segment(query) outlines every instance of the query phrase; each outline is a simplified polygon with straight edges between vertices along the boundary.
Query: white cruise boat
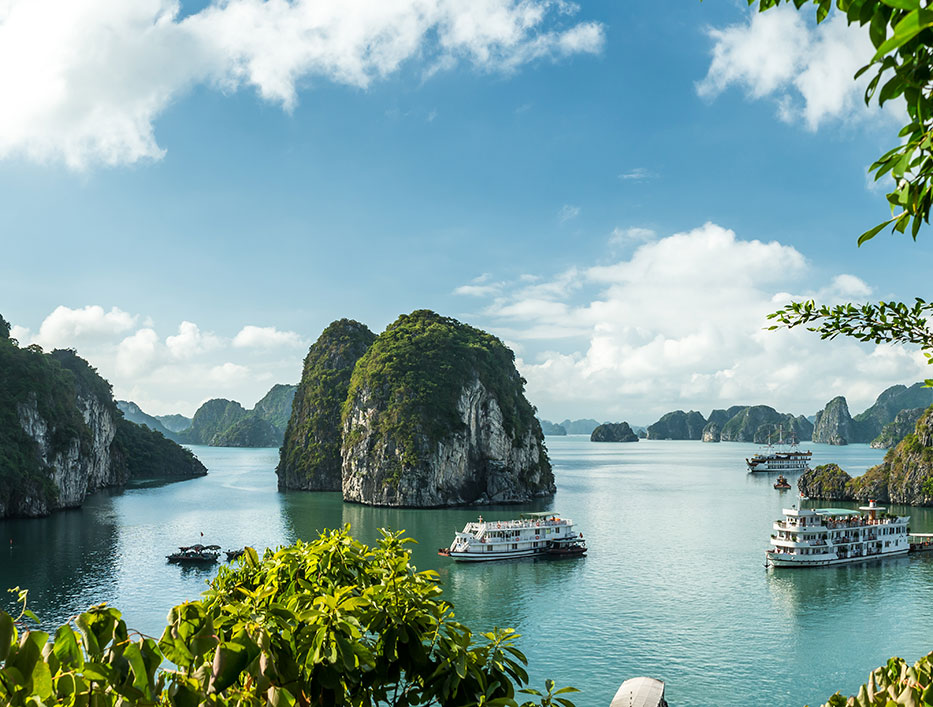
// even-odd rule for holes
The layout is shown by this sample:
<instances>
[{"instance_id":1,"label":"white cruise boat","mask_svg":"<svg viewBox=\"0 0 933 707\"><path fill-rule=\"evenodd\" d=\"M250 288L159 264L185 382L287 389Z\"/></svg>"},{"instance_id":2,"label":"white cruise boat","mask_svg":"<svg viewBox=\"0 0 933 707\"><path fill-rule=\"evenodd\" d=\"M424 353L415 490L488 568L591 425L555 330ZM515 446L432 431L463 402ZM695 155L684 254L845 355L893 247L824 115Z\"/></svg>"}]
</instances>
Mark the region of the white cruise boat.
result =
<instances>
[{"instance_id":1,"label":"white cruise boat","mask_svg":"<svg viewBox=\"0 0 933 707\"><path fill-rule=\"evenodd\" d=\"M812 452L795 450L787 451L769 451L755 454L746 460L747 465L750 472L772 472L777 471L802 472L807 471Z\"/></svg>"},{"instance_id":2,"label":"white cruise boat","mask_svg":"<svg viewBox=\"0 0 933 707\"><path fill-rule=\"evenodd\" d=\"M784 518L774 522L771 538L772 548L766 551L766 565L770 567L809 567L835 565L906 554L910 548L907 525L910 516L896 516L883 513L886 509L877 505L873 499L868 505L859 507L859 511L866 511L868 515L849 509L811 509L799 508L783 509Z\"/></svg>"},{"instance_id":3,"label":"white cruise boat","mask_svg":"<svg viewBox=\"0 0 933 707\"><path fill-rule=\"evenodd\" d=\"M547 555L558 557L582 556L586 551L582 533L578 535L573 531L573 521L562 517L556 512L521 513L519 520L485 521L480 514L478 521L467 523L461 531L455 533L454 539L448 548L441 548L437 553L459 561L485 561Z\"/></svg>"}]
</instances>

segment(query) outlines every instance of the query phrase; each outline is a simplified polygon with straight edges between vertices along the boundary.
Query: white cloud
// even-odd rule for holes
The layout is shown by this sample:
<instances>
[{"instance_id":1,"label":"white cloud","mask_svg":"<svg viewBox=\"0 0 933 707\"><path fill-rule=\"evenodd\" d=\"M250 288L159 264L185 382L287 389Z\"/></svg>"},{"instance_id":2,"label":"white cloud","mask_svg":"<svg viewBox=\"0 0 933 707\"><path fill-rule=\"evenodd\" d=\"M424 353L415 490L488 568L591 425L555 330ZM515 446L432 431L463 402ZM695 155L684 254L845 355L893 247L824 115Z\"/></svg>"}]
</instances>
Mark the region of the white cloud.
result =
<instances>
[{"instance_id":1,"label":"white cloud","mask_svg":"<svg viewBox=\"0 0 933 707\"><path fill-rule=\"evenodd\" d=\"M116 354L116 371L123 376L137 376L151 369L159 356L160 341L157 333L152 328L145 328L139 330L119 343Z\"/></svg>"},{"instance_id":2,"label":"white cloud","mask_svg":"<svg viewBox=\"0 0 933 707\"><path fill-rule=\"evenodd\" d=\"M646 181L654 178L656 175L645 167L638 167L622 173L618 175L620 179L631 181Z\"/></svg>"},{"instance_id":3,"label":"white cloud","mask_svg":"<svg viewBox=\"0 0 933 707\"><path fill-rule=\"evenodd\" d=\"M838 393L847 396L854 412L865 408L887 385L916 382L929 374L921 353L898 347L872 347L847 339L825 341L802 329L766 331L766 316L793 298L811 297L823 302L860 301L872 295L871 286L853 275L839 274L817 291L802 286L812 269L802 253L784 244L739 238L734 232L709 222L698 228L640 245L632 254L609 265L569 269L556 277L525 286L517 282L503 288L484 311L484 326L524 347L519 369L528 381L529 398L546 416L577 415L652 423L663 412L678 408L709 409L737 404L768 404L788 412L812 414Z\"/></svg>"},{"instance_id":4,"label":"white cloud","mask_svg":"<svg viewBox=\"0 0 933 707\"><path fill-rule=\"evenodd\" d=\"M564 223L577 217L580 213L580 208L574 205L566 204L561 207L558 213L559 222Z\"/></svg>"},{"instance_id":5,"label":"white cloud","mask_svg":"<svg viewBox=\"0 0 933 707\"><path fill-rule=\"evenodd\" d=\"M750 98L772 97L777 101L778 113L782 120L793 123L802 119L811 131L829 119L853 120L879 114L876 109L867 109L862 98L870 72L856 81L852 79L858 70L870 61L874 53L866 28L848 26L844 14L836 13L815 28L808 25L804 14L787 5L763 13L751 12L748 22L708 31L714 43L712 60L706 77L696 85L698 93L705 97L715 97L732 85L743 87Z\"/></svg>"},{"instance_id":6,"label":"white cloud","mask_svg":"<svg viewBox=\"0 0 933 707\"><path fill-rule=\"evenodd\" d=\"M626 229L615 227L610 234L608 241L610 245L623 245L631 243L638 243L653 240L657 235L655 231L651 229L642 227L631 227Z\"/></svg>"},{"instance_id":7,"label":"white cloud","mask_svg":"<svg viewBox=\"0 0 933 707\"><path fill-rule=\"evenodd\" d=\"M209 372L209 376L214 382L225 385L242 380L249 375L249 368L245 366L230 362L226 362L220 365L212 367Z\"/></svg>"},{"instance_id":8,"label":"white cloud","mask_svg":"<svg viewBox=\"0 0 933 707\"><path fill-rule=\"evenodd\" d=\"M222 345L222 341L211 333L202 333L196 324L188 321L183 321L179 326L177 335L166 337L165 344L168 351L173 358L180 359L188 359L198 354L218 348Z\"/></svg>"},{"instance_id":9,"label":"white cloud","mask_svg":"<svg viewBox=\"0 0 933 707\"><path fill-rule=\"evenodd\" d=\"M531 61L602 51L605 30L599 23L569 20L572 5L538 0L218 0L182 19L178 0L7 0L0 4L0 91L5 109L0 112L0 158L18 155L37 161L61 161L76 170L98 162L111 165L161 158L165 151L157 142L152 122L174 100L196 85L215 86L227 92L250 86L264 99L290 109L296 104L299 87L313 78L363 88L396 72L406 63L421 65L428 74L464 63L484 72L510 72Z\"/></svg>"},{"instance_id":10,"label":"white cloud","mask_svg":"<svg viewBox=\"0 0 933 707\"><path fill-rule=\"evenodd\" d=\"M274 327L261 327L248 325L243 327L233 339L233 346L239 348L257 348L302 347L305 343L297 332L279 330Z\"/></svg>"},{"instance_id":11,"label":"white cloud","mask_svg":"<svg viewBox=\"0 0 933 707\"><path fill-rule=\"evenodd\" d=\"M32 343L37 343L46 349L73 347L111 339L115 336L132 329L138 318L113 306L109 312L97 305L90 305L75 310L63 305L56 308L42 323Z\"/></svg>"}]
</instances>

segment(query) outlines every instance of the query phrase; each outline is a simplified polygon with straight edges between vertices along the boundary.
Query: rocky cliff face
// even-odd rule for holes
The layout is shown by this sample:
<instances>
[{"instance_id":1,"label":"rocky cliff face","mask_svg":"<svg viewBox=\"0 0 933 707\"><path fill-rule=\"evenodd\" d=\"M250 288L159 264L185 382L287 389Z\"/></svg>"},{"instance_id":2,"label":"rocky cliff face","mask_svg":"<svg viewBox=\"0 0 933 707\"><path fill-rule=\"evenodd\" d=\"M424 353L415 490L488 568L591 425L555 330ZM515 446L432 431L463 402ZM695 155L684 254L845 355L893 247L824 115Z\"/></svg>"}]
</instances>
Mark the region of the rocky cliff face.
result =
<instances>
[{"instance_id":1,"label":"rocky cliff face","mask_svg":"<svg viewBox=\"0 0 933 707\"><path fill-rule=\"evenodd\" d=\"M330 324L311 347L305 359L302 376L296 392L276 471L280 490L290 489L328 491L342 491L341 465L342 406L346 399L351 376L356 363L372 344L376 337L364 324L348 319L341 319Z\"/></svg>"},{"instance_id":2,"label":"rocky cliff face","mask_svg":"<svg viewBox=\"0 0 933 707\"><path fill-rule=\"evenodd\" d=\"M47 515L54 510L80 506L88 494L105 487L123 484L127 479L111 464L111 447L116 431L116 423L111 411L104 403L93 396L77 396L77 406L85 422L86 430L65 440L54 440L56 429L40 412L36 396L32 395L23 403L16 406L19 423L28 438L35 443L35 452L40 468L46 470L46 483L37 488L29 489L7 511L9 515L33 517Z\"/></svg>"},{"instance_id":3,"label":"rocky cliff face","mask_svg":"<svg viewBox=\"0 0 933 707\"><path fill-rule=\"evenodd\" d=\"M678 410L663 415L658 421L647 428L647 438L654 440L659 439L682 440L701 440L703 430L706 424L706 420L699 412L693 411L686 412Z\"/></svg>"},{"instance_id":4,"label":"rocky cliff face","mask_svg":"<svg viewBox=\"0 0 933 707\"><path fill-rule=\"evenodd\" d=\"M452 505L525 502L535 497L552 495L556 489L550 464L543 446L539 426L529 426L518 439L508 432L497 399L476 377L461 390L455 407L463 428L451 432L433 444L425 436L417 441L420 453L416 460L409 460L407 451L391 439L381 443L375 435L370 434L377 411L371 391L360 390L345 423L342 488L345 500L384 506L442 507Z\"/></svg>"},{"instance_id":5,"label":"rocky cliff face","mask_svg":"<svg viewBox=\"0 0 933 707\"><path fill-rule=\"evenodd\" d=\"M153 432L159 438L141 454L138 446L133 445L125 431L121 435L121 425L134 426L124 420L113 399L110 385L71 350L57 350L48 355L34 348L20 349L8 340L0 340L0 516L43 516L55 510L79 506L88 494L105 487L122 485L135 473L145 459L151 462L162 460L166 444L185 456L191 454ZM194 459L202 474L207 471Z\"/></svg>"},{"instance_id":6,"label":"rocky cliff face","mask_svg":"<svg viewBox=\"0 0 933 707\"><path fill-rule=\"evenodd\" d=\"M813 434L813 441L834 445L844 445L861 441L861 436L849 412L846 400L843 396L837 396L827 404L823 410L817 413Z\"/></svg>"},{"instance_id":7,"label":"rocky cliff face","mask_svg":"<svg viewBox=\"0 0 933 707\"><path fill-rule=\"evenodd\" d=\"M752 442L762 444L770 442L777 443L794 439L799 441L811 439L812 426L805 417L779 412L768 406L758 405L744 408L723 425L720 435L722 441Z\"/></svg>"},{"instance_id":8,"label":"rocky cliff face","mask_svg":"<svg viewBox=\"0 0 933 707\"><path fill-rule=\"evenodd\" d=\"M933 388L927 388L922 381L909 386L897 385L888 388L879 395L873 405L853 418L859 429L859 442L867 442L880 434L885 425L893 421L899 412L909 409L925 409L933 404Z\"/></svg>"},{"instance_id":9,"label":"rocky cliff face","mask_svg":"<svg viewBox=\"0 0 933 707\"><path fill-rule=\"evenodd\" d=\"M909 434L914 432L917 422L924 412L924 407L898 411L893 421L886 424L879 435L871 441L870 447L880 449L892 448Z\"/></svg>"},{"instance_id":10,"label":"rocky cliff face","mask_svg":"<svg viewBox=\"0 0 933 707\"><path fill-rule=\"evenodd\" d=\"M718 409L712 411L706 421L706 425L701 433L700 438L703 442L719 442L722 437L722 428L730 420L748 407L747 405L734 405L727 410Z\"/></svg>"},{"instance_id":11,"label":"rocky cliff face","mask_svg":"<svg viewBox=\"0 0 933 707\"><path fill-rule=\"evenodd\" d=\"M565 436L568 434L566 429L562 425L546 420L539 420L543 433L547 436Z\"/></svg>"},{"instance_id":12,"label":"rocky cliff face","mask_svg":"<svg viewBox=\"0 0 933 707\"><path fill-rule=\"evenodd\" d=\"M556 488L540 425L523 393L524 381L514 367L514 355L496 337L425 309L401 317L382 333L355 365L343 410L342 487L345 500L375 505L429 507L490 503L515 503L553 494Z\"/></svg>"},{"instance_id":13,"label":"rocky cliff face","mask_svg":"<svg viewBox=\"0 0 933 707\"><path fill-rule=\"evenodd\" d=\"M895 447L889 450L881 464L871 468L862 476L853 478L834 465L821 466L802 475L798 481L800 491L813 498L840 500L867 500L873 498L882 502L927 506L933 505L933 407L925 411L916 424L915 431L907 436Z\"/></svg>"},{"instance_id":14,"label":"rocky cliff face","mask_svg":"<svg viewBox=\"0 0 933 707\"><path fill-rule=\"evenodd\" d=\"M639 439L626 421L621 423L605 423L597 427L591 434L591 442L637 442Z\"/></svg>"}]
</instances>

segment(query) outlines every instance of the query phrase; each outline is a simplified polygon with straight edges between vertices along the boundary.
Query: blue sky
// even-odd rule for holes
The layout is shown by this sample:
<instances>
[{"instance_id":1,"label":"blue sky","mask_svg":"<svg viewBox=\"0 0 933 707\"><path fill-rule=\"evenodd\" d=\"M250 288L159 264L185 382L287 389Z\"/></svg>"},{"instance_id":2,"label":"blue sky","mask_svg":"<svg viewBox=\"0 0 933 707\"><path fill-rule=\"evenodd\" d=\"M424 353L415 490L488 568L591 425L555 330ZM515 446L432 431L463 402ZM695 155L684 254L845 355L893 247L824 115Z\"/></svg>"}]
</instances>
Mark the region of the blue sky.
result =
<instances>
[{"instance_id":1,"label":"blue sky","mask_svg":"<svg viewBox=\"0 0 933 707\"><path fill-rule=\"evenodd\" d=\"M223 5L143 0L130 9L110 0L62 4L55 0L15 1L0 9L0 85L8 103L0 122L0 229L6 255L0 309L23 343L76 347L126 396L151 413L192 412L209 397L230 397L250 406L275 382L296 382L307 346L333 318L353 317L379 331L400 313L425 306L497 333L515 349L531 398L544 417L585 416L649 423L665 410L761 403L808 415L841 392L859 412L888 384L914 382L926 373L917 351L821 342L802 332L762 334L763 314L794 294L832 301L923 297L930 243L885 234L858 250L855 237L887 215L883 190L869 188L865 168L894 141L900 115L862 109L847 67L866 53L867 38L833 18L821 29L788 9L754 18L741 2L464 2L406 3L320 3L331 31L315 33L304 4L232 0Z\"/></svg>"}]
</instances>

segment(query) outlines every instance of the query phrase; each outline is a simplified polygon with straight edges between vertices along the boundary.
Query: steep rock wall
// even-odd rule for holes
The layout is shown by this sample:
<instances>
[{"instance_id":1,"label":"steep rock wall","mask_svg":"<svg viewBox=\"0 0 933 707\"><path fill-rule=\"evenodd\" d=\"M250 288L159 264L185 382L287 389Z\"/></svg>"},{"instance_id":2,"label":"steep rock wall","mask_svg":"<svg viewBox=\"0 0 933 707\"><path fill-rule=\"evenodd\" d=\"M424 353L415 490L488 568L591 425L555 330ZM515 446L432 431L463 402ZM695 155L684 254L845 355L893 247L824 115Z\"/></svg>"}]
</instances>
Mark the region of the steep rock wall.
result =
<instances>
[{"instance_id":1,"label":"steep rock wall","mask_svg":"<svg viewBox=\"0 0 933 707\"><path fill-rule=\"evenodd\" d=\"M465 504L518 503L553 494L556 489L537 420L516 440L506 431L502 412L497 401L477 377L462 389L456 407L463 427L433 444L425 437L418 441L422 453L414 466L407 460L401 446L374 434L375 399L370 391L361 391L345 420L344 429L342 489L345 500L381 506L439 507Z\"/></svg>"}]
</instances>

